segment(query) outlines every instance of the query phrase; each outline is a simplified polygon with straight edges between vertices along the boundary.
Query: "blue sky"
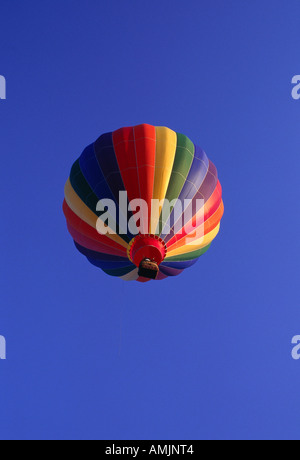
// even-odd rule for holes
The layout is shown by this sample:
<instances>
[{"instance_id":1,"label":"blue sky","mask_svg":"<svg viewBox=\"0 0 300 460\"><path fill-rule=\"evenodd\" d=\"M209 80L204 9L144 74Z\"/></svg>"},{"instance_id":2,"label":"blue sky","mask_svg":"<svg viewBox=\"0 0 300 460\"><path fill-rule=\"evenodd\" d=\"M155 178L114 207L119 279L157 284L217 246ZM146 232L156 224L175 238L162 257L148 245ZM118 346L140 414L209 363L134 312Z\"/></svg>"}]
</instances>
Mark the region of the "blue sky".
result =
<instances>
[{"instance_id":1,"label":"blue sky","mask_svg":"<svg viewBox=\"0 0 300 460\"><path fill-rule=\"evenodd\" d=\"M7 340L7 361L0 361L0 439L300 439L300 361L291 360L291 338L300 332L299 271L299 232L300 102L291 98L291 78L300 72L299 1L265 0L150 1L15 1L1 0L0 72L7 80L7 100L0 100L1 200L1 231L0 332ZM217 167L224 194L225 213L219 234L208 253L178 278L142 285L110 278L91 265L76 251L67 232L62 211L63 189L70 167L86 145L106 131L141 123L167 126L185 134L202 147Z\"/></svg>"}]
</instances>

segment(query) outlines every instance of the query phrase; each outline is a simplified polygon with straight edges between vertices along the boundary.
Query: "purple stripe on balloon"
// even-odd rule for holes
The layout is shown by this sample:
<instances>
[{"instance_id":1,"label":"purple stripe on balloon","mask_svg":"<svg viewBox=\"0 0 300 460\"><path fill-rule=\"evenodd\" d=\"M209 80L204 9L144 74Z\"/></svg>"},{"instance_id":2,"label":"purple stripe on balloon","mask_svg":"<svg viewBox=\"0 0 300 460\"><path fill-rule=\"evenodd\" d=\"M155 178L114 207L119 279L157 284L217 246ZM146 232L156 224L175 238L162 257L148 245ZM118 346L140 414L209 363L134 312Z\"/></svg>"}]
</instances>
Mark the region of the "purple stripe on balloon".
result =
<instances>
[{"instance_id":1,"label":"purple stripe on balloon","mask_svg":"<svg viewBox=\"0 0 300 460\"><path fill-rule=\"evenodd\" d=\"M213 163L209 160L209 167L206 175L204 180L200 186L198 191L194 196L190 204L185 211L187 217L193 216L200 209L197 209L197 200L203 200L204 204L205 204L213 193L217 185L218 181L217 170ZM176 232L175 231L181 230L178 225L178 220L177 225L173 226L170 232L163 238L166 243L175 236ZM184 213L181 220L182 224L184 224Z\"/></svg>"}]
</instances>

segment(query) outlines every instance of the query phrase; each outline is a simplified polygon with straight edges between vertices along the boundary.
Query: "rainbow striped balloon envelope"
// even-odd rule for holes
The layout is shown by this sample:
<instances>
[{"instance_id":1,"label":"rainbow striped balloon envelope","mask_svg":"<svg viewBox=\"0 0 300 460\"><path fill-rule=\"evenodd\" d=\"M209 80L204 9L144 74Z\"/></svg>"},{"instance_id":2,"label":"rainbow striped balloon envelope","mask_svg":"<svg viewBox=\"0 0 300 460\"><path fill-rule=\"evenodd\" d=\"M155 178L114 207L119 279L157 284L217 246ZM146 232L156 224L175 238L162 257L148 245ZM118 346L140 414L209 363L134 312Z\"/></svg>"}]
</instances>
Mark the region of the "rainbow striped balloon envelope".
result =
<instances>
[{"instance_id":1,"label":"rainbow striped balloon envelope","mask_svg":"<svg viewBox=\"0 0 300 460\"><path fill-rule=\"evenodd\" d=\"M65 185L65 196L63 207L68 229L75 243L76 248L94 265L102 269L106 274L124 279L145 282L152 279L159 280L178 275L185 269L192 266L208 249L219 231L220 223L224 210L221 185L218 179L217 170L204 151L184 135L165 127L157 127L145 124L132 127L126 127L102 135L93 143L88 146L71 168L70 176Z\"/></svg>"}]
</instances>

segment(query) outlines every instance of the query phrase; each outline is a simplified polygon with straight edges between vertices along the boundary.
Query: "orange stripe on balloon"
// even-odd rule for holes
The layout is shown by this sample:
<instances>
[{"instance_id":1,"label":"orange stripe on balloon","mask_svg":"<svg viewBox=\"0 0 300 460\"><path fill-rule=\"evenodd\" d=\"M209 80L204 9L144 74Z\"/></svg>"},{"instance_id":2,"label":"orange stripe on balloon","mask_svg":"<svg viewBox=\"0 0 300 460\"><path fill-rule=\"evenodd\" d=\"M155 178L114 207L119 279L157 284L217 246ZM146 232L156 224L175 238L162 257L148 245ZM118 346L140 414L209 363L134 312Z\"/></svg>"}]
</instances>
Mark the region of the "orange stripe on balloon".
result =
<instances>
[{"instance_id":1,"label":"orange stripe on balloon","mask_svg":"<svg viewBox=\"0 0 300 460\"><path fill-rule=\"evenodd\" d=\"M194 231L198 221L198 226L201 226L207 220L216 212L220 205L222 200L222 190L220 182L218 181L217 185L213 193L204 206L204 215L203 213L203 209L193 216L193 218L170 239L167 243L167 247L169 248ZM201 221L199 220L201 216Z\"/></svg>"},{"instance_id":2,"label":"orange stripe on balloon","mask_svg":"<svg viewBox=\"0 0 300 460\"><path fill-rule=\"evenodd\" d=\"M209 233L216 228L219 224L221 219L224 212L224 208L223 201L221 201L220 205L214 214L197 228L197 234L195 228L191 233L186 233L183 228L183 233L174 243L174 239L172 238L169 243L173 240L173 244L167 244L168 252L174 251L174 250L179 248L187 244L187 237L188 239L188 243L192 245L193 239L193 235L195 232L195 240L199 239L199 233L202 233L203 237Z\"/></svg>"}]
</instances>

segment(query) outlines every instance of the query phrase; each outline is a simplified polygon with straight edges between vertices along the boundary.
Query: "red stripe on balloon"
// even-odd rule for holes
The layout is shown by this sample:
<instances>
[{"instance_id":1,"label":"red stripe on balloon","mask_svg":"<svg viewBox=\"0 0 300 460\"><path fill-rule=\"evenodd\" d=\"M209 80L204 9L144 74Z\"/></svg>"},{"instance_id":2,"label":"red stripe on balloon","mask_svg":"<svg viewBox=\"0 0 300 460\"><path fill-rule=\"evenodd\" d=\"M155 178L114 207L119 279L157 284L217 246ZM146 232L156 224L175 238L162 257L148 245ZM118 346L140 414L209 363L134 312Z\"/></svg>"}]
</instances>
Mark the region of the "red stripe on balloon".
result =
<instances>
[{"instance_id":1,"label":"red stripe on balloon","mask_svg":"<svg viewBox=\"0 0 300 460\"><path fill-rule=\"evenodd\" d=\"M134 130L132 126L127 128L122 128L118 130L113 132L113 143L116 156L119 168L123 181L125 188L127 192L129 201L130 201L139 197L139 181L136 158L134 136Z\"/></svg>"},{"instance_id":2,"label":"red stripe on balloon","mask_svg":"<svg viewBox=\"0 0 300 460\"><path fill-rule=\"evenodd\" d=\"M63 207L63 211L67 221L67 223L70 227L76 234L95 242L95 244L100 244L102 248L106 248L106 250L97 250L97 252L103 252L108 254L119 255L127 257L127 253L126 249L110 238L105 235L99 234L96 229L95 229L89 225L74 213L64 199ZM91 248L82 243L82 246L86 247ZM73 238L77 242L81 244L77 239Z\"/></svg>"},{"instance_id":3,"label":"red stripe on balloon","mask_svg":"<svg viewBox=\"0 0 300 460\"><path fill-rule=\"evenodd\" d=\"M145 211L145 216L142 212L140 227L142 235L149 233L149 224L151 216L151 202L153 191L154 182L156 142L155 127L149 125L143 124L134 127L122 128L113 132L113 143L116 157L124 185L128 195L128 200L131 201L138 199L142 199L147 203L148 207ZM135 222L138 224L138 216ZM139 210L137 208L134 212Z\"/></svg>"},{"instance_id":4,"label":"red stripe on balloon","mask_svg":"<svg viewBox=\"0 0 300 460\"><path fill-rule=\"evenodd\" d=\"M156 131L154 126L144 124L134 127L134 134L139 183L139 190L140 192L139 197L147 203L147 214L144 218L144 225L142 229L142 233L145 234L149 233L149 225L151 217L151 201L153 196L155 165L156 143ZM148 220L146 225L145 218Z\"/></svg>"},{"instance_id":5,"label":"red stripe on balloon","mask_svg":"<svg viewBox=\"0 0 300 460\"><path fill-rule=\"evenodd\" d=\"M88 249L101 253L115 255L122 257L125 257L126 251L121 251L110 247L98 241L93 240L83 235L73 228L70 223L67 222L67 227L69 232L74 240L75 241L80 245Z\"/></svg>"}]
</instances>

